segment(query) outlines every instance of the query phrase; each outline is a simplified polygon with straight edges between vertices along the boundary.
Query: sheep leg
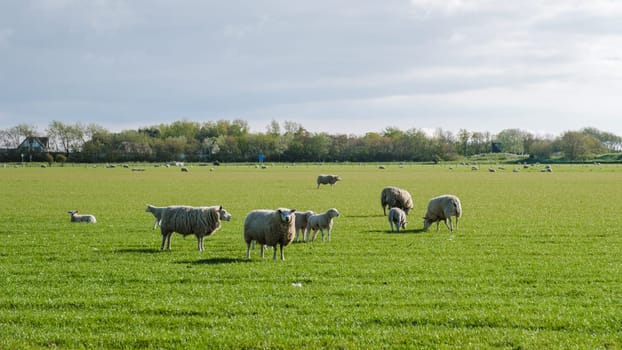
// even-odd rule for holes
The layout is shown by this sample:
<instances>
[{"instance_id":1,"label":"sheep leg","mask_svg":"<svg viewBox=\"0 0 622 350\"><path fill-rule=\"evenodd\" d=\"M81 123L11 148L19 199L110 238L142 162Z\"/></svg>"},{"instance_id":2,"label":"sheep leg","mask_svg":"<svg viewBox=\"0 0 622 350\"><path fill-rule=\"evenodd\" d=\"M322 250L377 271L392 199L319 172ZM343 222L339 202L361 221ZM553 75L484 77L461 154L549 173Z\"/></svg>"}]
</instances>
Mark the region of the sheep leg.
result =
<instances>
[{"instance_id":1,"label":"sheep leg","mask_svg":"<svg viewBox=\"0 0 622 350\"><path fill-rule=\"evenodd\" d=\"M264 256L264 246L266 245L262 244L260 246L260 257L263 258Z\"/></svg>"},{"instance_id":2,"label":"sheep leg","mask_svg":"<svg viewBox=\"0 0 622 350\"><path fill-rule=\"evenodd\" d=\"M158 223L158 219L155 219L155 221L153 227L154 231L156 228Z\"/></svg>"},{"instance_id":3,"label":"sheep leg","mask_svg":"<svg viewBox=\"0 0 622 350\"><path fill-rule=\"evenodd\" d=\"M247 259L250 259L250 252L251 246L251 242L247 242L247 250L246 255Z\"/></svg>"},{"instance_id":4,"label":"sheep leg","mask_svg":"<svg viewBox=\"0 0 622 350\"><path fill-rule=\"evenodd\" d=\"M322 242L324 242L324 233L322 228L319 229L321 233Z\"/></svg>"},{"instance_id":5,"label":"sheep leg","mask_svg":"<svg viewBox=\"0 0 622 350\"><path fill-rule=\"evenodd\" d=\"M458 230L458 222L459 218L460 217L456 216L455 223L455 229Z\"/></svg>"},{"instance_id":6,"label":"sheep leg","mask_svg":"<svg viewBox=\"0 0 622 350\"><path fill-rule=\"evenodd\" d=\"M198 244L198 250L200 251L204 251L203 242L203 236L197 236Z\"/></svg>"},{"instance_id":7,"label":"sheep leg","mask_svg":"<svg viewBox=\"0 0 622 350\"><path fill-rule=\"evenodd\" d=\"M277 260L277 246L276 243L273 247L273 260ZM280 245L281 249L281 256L283 253L283 249L282 245Z\"/></svg>"},{"instance_id":8,"label":"sheep leg","mask_svg":"<svg viewBox=\"0 0 622 350\"><path fill-rule=\"evenodd\" d=\"M448 219L445 219L445 223L448 228L451 231L449 232L453 232L453 228L451 216L450 215ZM449 221L449 224L446 223Z\"/></svg>"},{"instance_id":9,"label":"sheep leg","mask_svg":"<svg viewBox=\"0 0 622 350\"><path fill-rule=\"evenodd\" d=\"M329 243L331 240L331 233L332 229L330 226L328 229L328 235L327 233L328 241Z\"/></svg>"}]
</instances>

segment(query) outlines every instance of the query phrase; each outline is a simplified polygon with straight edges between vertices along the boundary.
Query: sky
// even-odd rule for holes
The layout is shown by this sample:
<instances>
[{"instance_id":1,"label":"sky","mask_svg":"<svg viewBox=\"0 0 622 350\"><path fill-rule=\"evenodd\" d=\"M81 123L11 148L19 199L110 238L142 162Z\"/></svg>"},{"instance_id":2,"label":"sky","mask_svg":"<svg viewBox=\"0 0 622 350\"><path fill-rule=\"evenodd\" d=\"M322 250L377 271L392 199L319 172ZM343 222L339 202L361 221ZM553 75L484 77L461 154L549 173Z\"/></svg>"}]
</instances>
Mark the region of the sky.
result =
<instances>
[{"instance_id":1,"label":"sky","mask_svg":"<svg viewBox=\"0 0 622 350\"><path fill-rule=\"evenodd\" d=\"M622 0L528 0L514 1L482 0L316 0L312 1L228 0L3 0L0 4L0 130L26 123L43 132L50 122L98 124L113 132L186 120L199 122L240 119L248 121L252 132L264 132L272 120L297 122L311 132L361 135L394 127L401 129L489 131L493 134L505 129L516 128L542 135L555 135L589 126L622 136Z\"/></svg>"}]
</instances>

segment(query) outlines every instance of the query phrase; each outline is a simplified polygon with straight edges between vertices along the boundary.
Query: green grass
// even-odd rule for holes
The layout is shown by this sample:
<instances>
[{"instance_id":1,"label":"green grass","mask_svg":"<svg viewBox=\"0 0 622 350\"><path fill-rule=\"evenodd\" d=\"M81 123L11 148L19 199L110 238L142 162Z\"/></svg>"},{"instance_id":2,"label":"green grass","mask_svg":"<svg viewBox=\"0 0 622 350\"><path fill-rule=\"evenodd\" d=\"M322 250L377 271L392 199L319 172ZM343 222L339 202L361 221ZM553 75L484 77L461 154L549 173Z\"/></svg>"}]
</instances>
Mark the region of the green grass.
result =
<instances>
[{"instance_id":1,"label":"green grass","mask_svg":"<svg viewBox=\"0 0 622 350\"><path fill-rule=\"evenodd\" d=\"M174 168L146 168L146 172L86 167L46 168L0 168L0 286L0 348L370 348L395 348L622 349L622 216L622 166L556 165L553 173L541 173L538 168L490 172L458 166L390 165L385 171L371 165L300 165L293 167L278 166L263 170L248 166L195 167L185 174ZM262 261L256 248L247 261L242 229L245 215L252 209L280 207L322 211L335 206L343 215L336 220L331 243L296 243L285 248L286 261L272 261L270 250ZM146 204L222 205L234 215L214 236L205 239L205 252L198 252L194 236L173 235L171 252L160 252L161 235L150 229L154 218L144 211ZM451 192L461 197L464 213L459 230L451 235L446 228L420 233L425 206L430 197ZM391 233L379 203L380 190L388 184L409 189L415 204L406 233ZM67 212L70 208L97 215L97 224L71 224ZM344 181L316 189L315 180L318 173L340 173Z\"/></svg>"}]
</instances>

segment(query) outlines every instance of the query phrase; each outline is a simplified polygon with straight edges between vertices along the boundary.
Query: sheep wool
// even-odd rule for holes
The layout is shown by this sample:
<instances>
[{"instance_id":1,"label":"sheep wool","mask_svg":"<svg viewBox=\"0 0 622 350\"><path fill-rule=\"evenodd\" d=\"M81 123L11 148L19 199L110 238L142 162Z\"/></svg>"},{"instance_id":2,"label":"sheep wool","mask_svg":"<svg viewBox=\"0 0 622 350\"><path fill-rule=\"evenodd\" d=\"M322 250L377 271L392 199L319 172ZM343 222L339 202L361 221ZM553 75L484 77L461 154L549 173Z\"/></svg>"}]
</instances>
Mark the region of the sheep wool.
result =
<instances>
[{"instance_id":1,"label":"sheep wool","mask_svg":"<svg viewBox=\"0 0 622 350\"><path fill-rule=\"evenodd\" d=\"M339 211L335 208L330 208L325 212L320 214L312 215L308 220L307 228L306 233L306 237L309 237L310 232L313 231L313 235L311 239L313 241L315 240L318 229L321 233L322 237L322 241L324 241L324 230L327 229L327 235L328 241L330 241L333 224L333 218L337 217L340 215Z\"/></svg>"},{"instance_id":2,"label":"sheep wool","mask_svg":"<svg viewBox=\"0 0 622 350\"><path fill-rule=\"evenodd\" d=\"M295 236L295 215L296 209L279 208L275 210L268 210L262 209L249 212L244 223L244 239L247 245L247 258L250 259L251 242L256 241L260 246L260 255L263 259L264 253L264 247L269 246L274 248L273 259L276 260L277 248L278 244L280 247L280 258L284 261L284 247L293 241Z\"/></svg>"},{"instance_id":3,"label":"sheep wool","mask_svg":"<svg viewBox=\"0 0 622 350\"><path fill-rule=\"evenodd\" d=\"M309 217L315 214L313 211L307 211L301 212L297 211L295 214L295 227L296 233L295 238L295 242L299 242L299 234L302 235L302 241L306 242L307 238L305 234L306 229L308 222Z\"/></svg>"},{"instance_id":4,"label":"sheep wool","mask_svg":"<svg viewBox=\"0 0 622 350\"><path fill-rule=\"evenodd\" d=\"M414 207L411 195L408 191L397 187L389 186L384 188L381 192L381 205L385 216L387 215L386 210L388 208L396 207L404 210L406 216L413 207Z\"/></svg>"},{"instance_id":5,"label":"sheep wool","mask_svg":"<svg viewBox=\"0 0 622 350\"><path fill-rule=\"evenodd\" d=\"M405 229L407 224L405 212L401 209L396 207L392 207L389 211L388 218L389 224L390 222L391 232L395 231L394 230L394 225L395 227L397 232L400 232L400 229Z\"/></svg>"},{"instance_id":6,"label":"sheep wool","mask_svg":"<svg viewBox=\"0 0 622 350\"><path fill-rule=\"evenodd\" d=\"M317 177L317 186L318 190L320 186L322 184L330 184L332 189L332 187L336 182L341 180L341 177L337 175L328 175L322 174Z\"/></svg>"},{"instance_id":7,"label":"sheep wool","mask_svg":"<svg viewBox=\"0 0 622 350\"><path fill-rule=\"evenodd\" d=\"M424 230L427 230L435 221L437 224L437 230L438 232L440 220L443 221L450 231L453 231L452 216L456 216L455 223L455 228L458 229L458 222L462 215L461 203L458 197L454 195L443 195L433 198L429 201L426 213L424 217Z\"/></svg>"},{"instance_id":8,"label":"sheep wool","mask_svg":"<svg viewBox=\"0 0 622 350\"><path fill-rule=\"evenodd\" d=\"M80 222L95 223L97 222L95 216L90 214L78 214L78 210L72 210L68 212L70 215L70 221L73 222Z\"/></svg>"},{"instance_id":9,"label":"sheep wool","mask_svg":"<svg viewBox=\"0 0 622 350\"><path fill-rule=\"evenodd\" d=\"M161 222L163 214L167 207L159 207L151 205L147 205L146 212L150 212L155 218L155 223L154 221L153 229L154 229L159 225L161 225Z\"/></svg>"},{"instance_id":10,"label":"sheep wool","mask_svg":"<svg viewBox=\"0 0 622 350\"><path fill-rule=\"evenodd\" d=\"M221 206L198 207L184 206L169 206L164 210L161 222L161 229L162 239L161 250L164 250L165 245L167 250L170 250L170 242L173 231L179 233L184 236L194 234L197 238L199 251L204 251L203 240L204 236L209 236L221 228L221 221L231 221L231 215Z\"/></svg>"}]
</instances>

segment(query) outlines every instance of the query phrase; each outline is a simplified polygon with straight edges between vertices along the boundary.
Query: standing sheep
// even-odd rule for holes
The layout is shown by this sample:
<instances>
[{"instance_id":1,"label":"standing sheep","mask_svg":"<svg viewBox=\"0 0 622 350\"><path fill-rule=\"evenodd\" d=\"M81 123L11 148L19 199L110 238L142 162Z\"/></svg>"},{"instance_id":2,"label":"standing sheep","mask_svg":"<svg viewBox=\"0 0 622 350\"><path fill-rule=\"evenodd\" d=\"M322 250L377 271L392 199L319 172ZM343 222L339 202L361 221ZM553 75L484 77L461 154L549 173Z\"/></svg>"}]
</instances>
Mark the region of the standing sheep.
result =
<instances>
[{"instance_id":1,"label":"standing sheep","mask_svg":"<svg viewBox=\"0 0 622 350\"><path fill-rule=\"evenodd\" d=\"M327 229L327 233L328 241L330 241L332 228L333 224L333 218L338 217L340 214L337 209L332 208L321 214L316 214L309 217L306 232L306 237L309 237L310 230L313 230L313 235L311 239L313 241L315 240L318 230L320 230L322 237L322 241L324 241L324 229Z\"/></svg>"},{"instance_id":2,"label":"standing sheep","mask_svg":"<svg viewBox=\"0 0 622 350\"><path fill-rule=\"evenodd\" d=\"M170 251L170 242L173 231L179 233L184 236L193 234L198 238L198 251L204 251L203 240L204 236L209 236L221 228L221 220L227 221L231 221L231 215L221 206L200 207L182 206L168 206L164 212L160 223L161 227L162 239L161 250L164 250L166 243L166 249Z\"/></svg>"},{"instance_id":3,"label":"standing sheep","mask_svg":"<svg viewBox=\"0 0 622 350\"><path fill-rule=\"evenodd\" d=\"M397 232L400 232L400 228L405 229L407 224L405 212L401 209L396 207L392 207L389 211L388 218L389 224L390 222L391 232L395 231L394 230L394 224Z\"/></svg>"},{"instance_id":4,"label":"standing sheep","mask_svg":"<svg viewBox=\"0 0 622 350\"><path fill-rule=\"evenodd\" d=\"M305 232L308 222L309 217L310 217L315 214L313 211L297 212L299 211L295 212L295 227L296 233L295 238L295 242L299 242L299 234L302 234L302 241L306 242L307 238L305 234Z\"/></svg>"},{"instance_id":5,"label":"standing sheep","mask_svg":"<svg viewBox=\"0 0 622 350\"><path fill-rule=\"evenodd\" d=\"M78 210L72 210L68 212L71 215L70 220L72 222L80 222L95 223L97 222L95 216L90 214L78 214Z\"/></svg>"},{"instance_id":6,"label":"standing sheep","mask_svg":"<svg viewBox=\"0 0 622 350\"><path fill-rule=\"evenodd\" d=\"M161 225L162 217L167 207L158 207L151 205L147 205L146 212L151 212L155 218L155 223L154 221L153 229L154 229L159 225Z\"/></svg>"},{"instance_id":7,"label":"standing sheep","mask_svg":"<svg viewBox=\"0 0 622 350\"><path fill-rule=\"evenodd\" d=\"M277 243L280 247L280 254L281 260L285 260L283 248L293 241L295 236L295 215L296 209L280 208L276 210L252 210L246 217L244 225L244 239L247 245L247 258L250 259L251 242L256 241L260 246L260 255L263 259L265 246L270 246L274 248L273 260L276 260Z\"/></svg>"},{"instance_id":8,"label":"standing sheep","mask_svg":"<svg viewBox=\"0 0 622 350\"><path fill-rule=\"evenodd\" d=\"M383 189L381 193L381 205L385 216L387 215L386 210L388 208L397 207L405 211L406 216L413 207L414 208L412 198L409 192L403 189L396 187L392 186L388 186Z\"/></svg>"},{"instance_id":9,"label":"standing sheep","mask_svg":"<svg viewBox=\"0 0 622 350\"><path fill-rule=\"evenodd\" d=\"M317 186L318 190L320 186L322 184L330 184L332 189L332 187L336 182L341 180L341 177L337 175L326 175L322 174L317 177Z\"/></svg>"},{"instance_id":10,"label":"standing sheep","mask_svg":"<svg viewBox=\"0 0 622 350\"><path fill-rule=\"evenodd\" d=\"M459 198L453 195L443 195L430 199L428 206L427 211L424 217L424 230L427 230L435 221L437 224L437 230L438 232L440 220L444 221L449 230L453 231L452 218L450 217L455 216L456 218L455 222L456 230L458 229L458 221L462 214L461 202L460 202Z\"/></svg>"}]
</instances>

